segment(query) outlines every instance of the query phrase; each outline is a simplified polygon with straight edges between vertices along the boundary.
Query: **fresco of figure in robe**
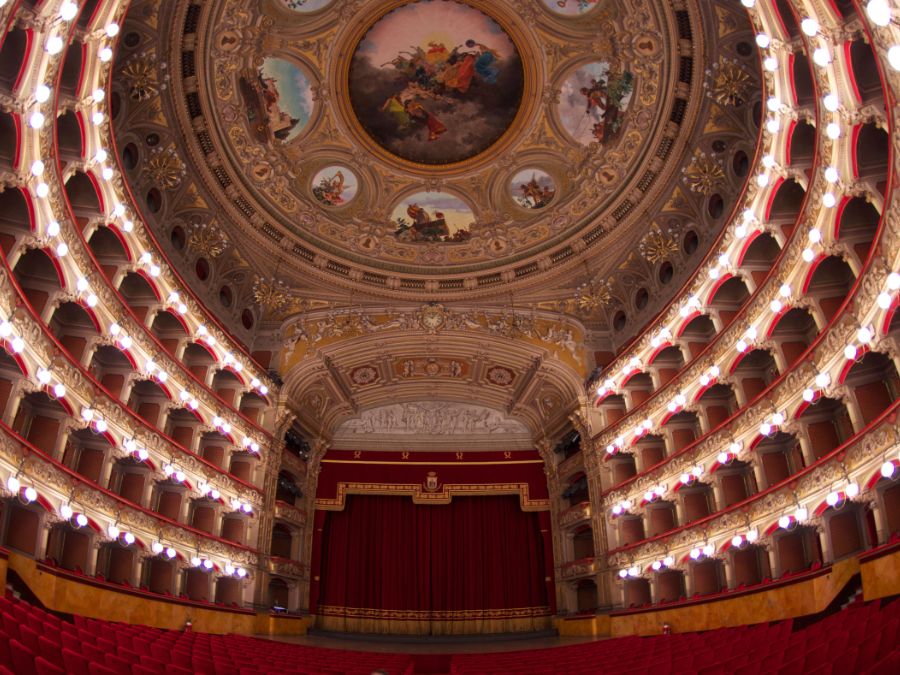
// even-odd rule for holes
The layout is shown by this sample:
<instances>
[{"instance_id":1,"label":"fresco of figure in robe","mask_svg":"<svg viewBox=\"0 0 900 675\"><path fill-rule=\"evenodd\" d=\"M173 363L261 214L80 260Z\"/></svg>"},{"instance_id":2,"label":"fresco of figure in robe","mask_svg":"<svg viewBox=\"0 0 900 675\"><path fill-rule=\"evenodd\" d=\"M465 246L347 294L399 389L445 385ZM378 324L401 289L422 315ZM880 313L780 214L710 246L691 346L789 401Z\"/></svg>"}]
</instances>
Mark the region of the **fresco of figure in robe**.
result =
<instances>
[{"instance_id":1,"label":"fresco of figure in robe","mask_svg":"<svg viewBox=\"0 0 900 675\"><path fill-rule=\"evenodd\" d=\"M500 138L515 118L521 101L524 86L522 63L514 43L493 19L473 7L447 0L421 0L390 11L371 27L357 47L351 63L348 83L352 107L362 127L377 144L398 157L421 164L438 165L462 161L483 152Z\"/></svg>"}]
</instances>

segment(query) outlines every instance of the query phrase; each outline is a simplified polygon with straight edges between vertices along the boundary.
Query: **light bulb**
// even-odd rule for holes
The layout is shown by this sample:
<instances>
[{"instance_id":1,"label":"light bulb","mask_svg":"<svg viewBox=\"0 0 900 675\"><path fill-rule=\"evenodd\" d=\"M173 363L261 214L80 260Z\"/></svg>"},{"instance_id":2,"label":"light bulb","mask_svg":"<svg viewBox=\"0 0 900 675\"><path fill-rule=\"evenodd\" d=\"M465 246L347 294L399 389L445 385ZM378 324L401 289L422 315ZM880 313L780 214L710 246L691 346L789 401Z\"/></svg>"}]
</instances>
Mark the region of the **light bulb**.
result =
<instances>
[{"instance_id":1,"label":"light bulb","mask_svg":"<svg viewBox=\"0 0 900 675\"><path fill-rule=\"evenodd\" d=\"M887 278L887 286L889 290L894 291L900 289L900 275L896 272L891 272Z\"/></svg>"},{"instance_id":2,"label":"light bulb","mask_svg":"<svg viewBox=\"0 0 900 675\"><path fill-rule=\"evenodd\" d=\"M866 12L869 18L875 25L883 27L889 25L891 18L891 8L886 0L869 0L866 6Z\"/></svg>"},{"instance_id":3,"label":"light bulb","mask_svg":"<svg viewBox=\"0 0 900 675\"><path fill-rule=\"evenodd\" d=\"M105 47L99 51L98 56L99 60L104 63L110 61L113 54L112 49L108 47Z\"/></svg>"},{"instance_id":4,"label":"light bulb","mask_svg":"<svg viewBox=\"0 0 900 675\"><path fill-rule=\"evenodd\" d=\"M812 37L816 35L820 27L818 23L815 19L807 17L801 21L801 29L807 36Z\"/></svg>"},{"instance_id":5,"label":"light bulb","mask_svg":"<svg viewBox=\"0 0 900 675\"><path fill-rule=\"evenodd\" d=\"M792 521L790 517L786 515L779 518L778 523L779 527L783 529L787 529L790 525Z\"/></svg>"},{"instance_id":6,"label":"light bulb","mask_svg":"<svg viewBox=\"0 0 900 675\"><path fill-rule=\"evenodd\" d=\"M71 519L74 514L73 510L69 504L63 504L59 510L61 515L63 519L67 520Z\"/></svg>"},{"instance_id":7,"label":"light bulb","mask_svg":"<svg viewBox=\"0 0 900 675\"><path fill-rule=\"evenodd\" d=\"M761 49L765 49L769 47L771 43L771 39L770 36L764 33L758 33L755 38L756 43Z\"/></svg>"},{"instance_id":8,"label":"light bulb","mask_svg":"<svg viewBox=\"0 0 900 675\"><path fill-rule=\"evenodd\" d=\"M830 122L826 127L826 134L830 139L834 140L838 139L841 135L841 128L839 124L834 122Z\"/></svg>"},{"instance_id":9,"label":"light bulb","mask_svg":"<svg viewBox=\"0 0 900 675\"><path fill-rule=\"evenodd\" d=\"M819 67L824 67L830 64L832 60L831 51L825 47L819 47L814 50L813 55L813 60Z\"/></svg>"},{"instance_id":10,"label":"light bulb","mask_svg":"<svg viewBox=\"0 0 900 675\"><path fill-rule=\"evenodd\" d=\"M889 66L894 70L900 71L900 45L892 45L888 50L887 55Z\"/></svg>"},{"instance_id":11,"label":"light bulb","mask_svg":"<svg viewBox=\"0 0 900 675\"><path fill-rule=\"evenodd\" d=\"M45 121L45 116L40 111L34 111L29 118L29 125L34 129L40 129L43 125Z\"/></svg>"},{"instance_id":12,"label":"light bulb","mask_svg":"<svg viewBox=\"0 0 900 675\"><path fill-rule=\"evenodd\" d=\"M49 98L51 93L51 88L44 84L39 84L35 89L35 100L40 103L46 102Z\"/></svg>"},{"instance_id":13,"label":"light bulb","mask_svg":"<svg viewBox=\"0 0 900 675\"><path fill-rule=\"evenodd\" d=\"M27 487L24 491L23 495L25 500L28 502L32 502L36 500L38 496L37 491L32 487Z\"/></svg>"},{"instance_id":14,"label":"light bulb","mask_svg":"<svg viewBox=\"0 0 900 675\"><path fill-rule=\"evenodd\" d=\"M62 51L64 44L63 39L60 37L55 35L48 38L48 39L45 45L45 49L49 54L53 55L57 54Z\"/></svg>"},{"instance_id":15,"label":"light bulb","mask_svg":"<svg viewBox=\"0 0 900 675\"><path fill-rule=\"evenodd\" d=\"M78 513L75 518L75 521L78 527L85 527L88 523L88 518L82 513Z\"/></svg>"},{"instance_id":16,"label":"light bulb","mask_svg":"<svg viewBox=\"0 0 900 675\"><path fill-rule=\"evenodd\" d=\"M885 478L891 478L894 474L896 467L892 461L885 461L881 467L881 475Z\"/></svg>"},{"instance_id":17,"label":"light bulb","mask_svg":"<svg viewBox=\"0 0 900 675\"><path fill-rule=\"evenodd\" d=\"M60 5L59 16L65 21L71 21L78 13L78 5L71 0L67 0Z\"/></svg>"},{"instance_id":18,"label":"light bulb","mask_svg":"<svg viewBox=\"0 0 900 675\"><path fill-rule=\"evenodd\" d=\"M837 95L833 93L828 93L823 98L823 105L827 111L832 112L836 112L839 108L839 99Z\"/></svg>"}]
</instances>

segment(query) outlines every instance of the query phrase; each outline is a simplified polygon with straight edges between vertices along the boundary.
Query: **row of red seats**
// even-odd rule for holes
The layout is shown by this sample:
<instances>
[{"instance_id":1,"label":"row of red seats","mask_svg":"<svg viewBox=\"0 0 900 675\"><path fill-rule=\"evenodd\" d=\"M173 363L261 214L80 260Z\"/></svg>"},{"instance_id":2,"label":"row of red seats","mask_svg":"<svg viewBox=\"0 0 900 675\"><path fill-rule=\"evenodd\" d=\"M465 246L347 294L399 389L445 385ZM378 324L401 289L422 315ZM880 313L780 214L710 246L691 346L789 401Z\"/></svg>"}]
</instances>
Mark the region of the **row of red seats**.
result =
<instances>
[{"instance_id":1,"label":"row of red seats","mask_svg":"<svg viewBox=\"0 0 900 675\"><path fill-rule=\"evenodd\" d=\"M384 669L393 675L412 673L412 659L408 655L372 653L316 648L231 635L220 635L168 630L75 617L74 623L64 621L27 603L9 597L0 599L0 663L13 666L9 671L0 664L0 674L31 675L105 675L128 673L139 675L163 674L186 675L252 675L272 673L300 673L312 675L369 675L373 670Z\"/></svg>"},{"instance_id":2,"label":"row of red seats","mask_svg":"<svg viewBox=\"0 0 900 675\"><path fill-rule=\"evenodd\" d=\"M896 644L900 634L900 600L883 605L877 601L866 604L859 603L802 629L795 629L791 621L718 630L699 633L620 638L561 648L453 657L454 675L494 675L516 673L547 674L564 672L571 675L613 672L631 675L656 675L661 672L736 673L744 675L762 672L793 674L802 672L820 675L852 673L900 673L900 650Z\"/></svg>"},{"instance_id":3,"label":"row of red seats","mask_svg":"<svg viewBox=\"0 0 900 675\"><path fill-rule=\"evenodd\" d=\"M663 672L733 673L746 674L764 672L791 674L801 672L822 675L842 673L900 673L900 602L858 603L801 629L789 621L666 636L619 638L566 647L487 654L453 656L450 662L454 675L496 675L512 673L549 674L564 672L573 675L613 671L617 673L648 675ZM220 635L168 630L75 617L74 624L22 601L9 597L0 599L0 665L0 674L33 675L107 675L111 673L237 675L308 673L312 675L368 674L380 668L394 675L413 673L413 660L409 655L372 653L310 647L232 635Z\"/></svg>"}]
</instances>

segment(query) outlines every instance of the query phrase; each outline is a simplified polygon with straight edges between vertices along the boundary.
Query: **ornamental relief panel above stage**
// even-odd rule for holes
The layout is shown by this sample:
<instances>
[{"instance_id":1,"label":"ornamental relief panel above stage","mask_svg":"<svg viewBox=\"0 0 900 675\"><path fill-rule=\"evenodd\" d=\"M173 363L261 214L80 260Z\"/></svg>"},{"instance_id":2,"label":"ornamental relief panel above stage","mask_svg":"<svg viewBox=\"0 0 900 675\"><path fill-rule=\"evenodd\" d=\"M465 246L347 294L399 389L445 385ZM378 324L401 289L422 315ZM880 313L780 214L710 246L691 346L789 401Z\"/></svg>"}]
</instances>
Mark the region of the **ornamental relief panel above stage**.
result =
<instances>
[{"instance_id":1,"label":"ornamental relief panel above stage","mask_svg":"<svg viewBox=\"0 0 900 675\"><path fill-rule=\"evenodd\" d=\"M506 442L517 449L534 447L535 439L552 432L581 402L590 361L582 348L585 328L573 319L545 312L477 311L431 304L407 310L374 309L370 311L321 310L299 315L286 324L279 370L283 379L282 394L310 434L344 443L362 436L385 447L415 441L439 446L461 442L495 448Z\"/></svg>"}]
</instances>

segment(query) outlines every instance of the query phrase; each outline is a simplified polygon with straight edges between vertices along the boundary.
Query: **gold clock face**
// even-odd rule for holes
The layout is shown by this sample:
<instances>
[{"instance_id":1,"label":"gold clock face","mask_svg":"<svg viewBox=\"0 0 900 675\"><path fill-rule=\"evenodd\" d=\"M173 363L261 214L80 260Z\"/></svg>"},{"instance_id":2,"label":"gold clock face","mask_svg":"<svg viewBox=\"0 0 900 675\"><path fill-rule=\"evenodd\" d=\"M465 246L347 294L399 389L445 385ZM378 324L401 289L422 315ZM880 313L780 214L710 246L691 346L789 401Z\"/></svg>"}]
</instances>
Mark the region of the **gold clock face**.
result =
<instances>
[{"instance_id":1,"label":"gold clock face","mask_svg":"<svg viewBox=\"0 0 900 675\"><path fill-rule=\"evenodd\" d=\"M438 306L429 306L422 309L420 321L426 329L434 331L441 327L445 320L444 311L442 307Z\"/></svg>"}]
</instances>

